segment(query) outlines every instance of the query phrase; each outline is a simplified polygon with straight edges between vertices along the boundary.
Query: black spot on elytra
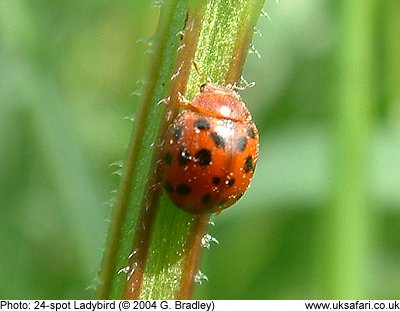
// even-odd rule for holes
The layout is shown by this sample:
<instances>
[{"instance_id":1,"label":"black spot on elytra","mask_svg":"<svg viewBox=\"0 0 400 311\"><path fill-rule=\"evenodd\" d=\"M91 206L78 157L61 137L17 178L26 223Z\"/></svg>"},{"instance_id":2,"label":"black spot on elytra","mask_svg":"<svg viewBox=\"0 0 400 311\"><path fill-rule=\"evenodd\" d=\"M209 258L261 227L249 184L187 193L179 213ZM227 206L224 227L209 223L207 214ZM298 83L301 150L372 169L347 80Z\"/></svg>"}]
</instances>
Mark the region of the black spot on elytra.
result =
<instances>
[{"instance_id":1,"label":"black spot on elytra","mask_svg":"<svg viewBox=\"0 0 400 311\"><path fill-rule=\"evenodd\" d=\"M174 191L173 186L169 181L167 181L164 183L164 187L167 192L172 192Z\"/></svg>"},{"instance_id":2,"label":"black spot on elytra","mask_svg":"<svg viewBox=\"0 0 400 311\"><path fill-rule=\"evenodd\" d=\"M248 134L250 138L254 139L256 136L255 132L253 127L249 127L247 131Z\"/></svg>"},{"instance_id":3,"label":"black spot on elytra","mask_svg":"<svg viewBox=\"0 0 400 311\"><path fill-rule=\"evenodd\" d=\"M210 128L210 123L205 119L199 118L201 119L197 119L194 124L195 128L197 128L199 130L209 130Z\"/></svg>"},{"instance_id":4,"label":"black spot on elytra","mask_svg":"<svg viewBox=\"0 0 400 311\"><path fill-rule=\"evenodd\" d=\"M206 205L210 203L211 199L211 195L209 194L205 194L201 199L202 204Z\"/></svg>"},{"instance_id":5,"label":"black spot on elytra","mask_svg":"<svg viewBox=\"0 0 400 311\"><path fill-rule=\"evenodd\" d=\"M213 132L212 134L211 132L211 137L213 140L217 148L223 148L225 147L225 143L224 138L215 132Z\"/></svg>"},{"instance_id":6,"label":"black spot on elytra","mask_svg":"<svg viewBox=\"0 0 400 311\"><path fill-rule=\"evenodd\" d=\"M164 157L164 162L169 165L172 164L173 158L171 154L172 153L167 152Z\"/></svg>"},{"instance_id":7,"label":"black spot on elytra","mask_svg":"<svg viewBox=\"0 0 400 311\"><path fill-rule=\"evenodd\" d=\"M219 185L221 181L221 178L219 177L214 177L212 181L214 185Z\"/></svg>"},{"instance_id":8,"label":"black spot on elytra","mask_svg":"<svg viewBox=\"0 0 400 311\"><path fill-rule=\"evenodd\" d=\"M191 157L189 153L185 147L181 147L179 152L178 159L179 164L183 166L187 165L187 164L191 159Z\"/></svg>"},{"instance_id":9,"label":"black spot on elytra","mask_svg":"<svg viewBox=\"0 0 400 311\"><path fill-rule=\"evenodd\" d=\"M173 137L174 135L175 140L179 140L182 136L182 133L183 131L181 127L177 127L174 132Z\"/></svg>"},{"instance_id":10,"label":"black spot on elytra","mask_svg":"<svg viewBox=\"0 0 400 311\"><path fill-rule=\"evenodd\" d=\"M226 183L228 187L232 187L234 185L235 181L235 179L233 178L228 178L227 182Z\"/></svg>"},{"instance_id":11,"label":"black spot on elytra","mask_svg":"<svg viewBox=\"0 0 400 311\"><path fill-rule=\"evenodd\" d=\"M247 143L247 138L243 136L244 137L241 137L237 140L236 145L237 150L242 151L242 152L246 149Z\"/></svg>"},{"instance_id":12,"label":"black spot on elytra","mask_svg":"<svg viewBox=\"0 0 400 311\"><path fill-rule=\"evenodd\" d=\"M191 189L187 184L183 183L179 184L176 188L176 190L179 194L183 195L187 195L191 193Z\"/></svg>"},{"instance_id":13,"label":"black spot on elytra","mask_svg":"<svg viewBox=\"0 0 400 311\"><path fill-rule=\"evenodd\" d=\"M245 173L247 173L251 171L254 168L253 163L252 156L248 156L245 161L243 169Z\"/></svg>"},{"instance_id":14,"label":"black spot on elytra","mask_svg":"<svg viewBox=\"0 0 400 311\"><path fill-rule=\"evenodd\" d=\"M195 158L196 162L201 166L206 166L210 165L211 161L211 151L207 149L201 149L196 153Z\"/></svg>"}]
</instances>

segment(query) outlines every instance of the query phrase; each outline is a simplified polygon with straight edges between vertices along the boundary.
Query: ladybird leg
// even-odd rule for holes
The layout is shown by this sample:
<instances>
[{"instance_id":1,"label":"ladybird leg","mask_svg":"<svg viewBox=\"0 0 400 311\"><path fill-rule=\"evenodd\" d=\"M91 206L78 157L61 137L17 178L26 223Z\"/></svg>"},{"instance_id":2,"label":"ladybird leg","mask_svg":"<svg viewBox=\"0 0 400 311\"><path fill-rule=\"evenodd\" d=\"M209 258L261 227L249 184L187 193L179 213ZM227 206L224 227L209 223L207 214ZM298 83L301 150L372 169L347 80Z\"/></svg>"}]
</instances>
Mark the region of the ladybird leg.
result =
<instances>
[{"instance_id":1,"label":"ladybird leg","mask_svg":"<svg viewBox=\"0 0 400 311\"><path fill-rule=\"evenodd\" d=\"M178 98L179 106L180 104L183 108L187 108L190 104L190 100L186 99L182 93L178 92Z\"/></svg>"},{"instance_id":2,"label":"ladybird leg","mask_svg":"<svg viewBox=\"0 0 400 311\"><path fill-rule=\"evenodd\" d=\"M246 80L246 84L243 86L235 86L237 90L245 90L255 87L256 83L254 81L249 83L248 84Z\"/></svg>"},{"instance_id":3,"label":"ladybird leg","mask_svg":"<svg viewBox=\"0 0 400 311\"><path fill-rule=\"evenodd\" d=\"M241 91L249 89L255 87L255 83L254 81L249 83L244 79L243 75L241 75L240 80L240 82L238 86L235 82L233 85L230 84L226 87L230 88L235 91ZM241 86L242 85L244 86Z\"/></svg>"}]
</instances>

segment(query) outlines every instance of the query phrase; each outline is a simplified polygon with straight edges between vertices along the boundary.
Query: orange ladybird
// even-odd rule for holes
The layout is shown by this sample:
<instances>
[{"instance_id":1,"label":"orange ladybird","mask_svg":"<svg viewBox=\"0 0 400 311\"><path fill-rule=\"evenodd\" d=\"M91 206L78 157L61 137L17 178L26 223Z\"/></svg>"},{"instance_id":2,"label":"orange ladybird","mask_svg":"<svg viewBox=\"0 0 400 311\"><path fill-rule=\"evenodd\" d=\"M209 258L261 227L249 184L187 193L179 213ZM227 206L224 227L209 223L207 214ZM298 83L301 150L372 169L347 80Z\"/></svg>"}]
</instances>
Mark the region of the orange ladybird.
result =
<instances>
[{"instance_id":1,"label":"orange ladybird","mask_svg":"<svg viewBox=\"0 0 400 311\"><path fill-rule=\"evenodd\" d=\"M258 131L247 108L236 92L231 88L205 82L200 88L200 92L191 101L184 104L185 110L180 113L168 128L166 138L163 145L163 161L164 174L163 185L170 198L179 208L192 213L219 212L233 204L240 199L248 187L254 173L259 151L259 140Z\"/></svg>"}]
</instances>

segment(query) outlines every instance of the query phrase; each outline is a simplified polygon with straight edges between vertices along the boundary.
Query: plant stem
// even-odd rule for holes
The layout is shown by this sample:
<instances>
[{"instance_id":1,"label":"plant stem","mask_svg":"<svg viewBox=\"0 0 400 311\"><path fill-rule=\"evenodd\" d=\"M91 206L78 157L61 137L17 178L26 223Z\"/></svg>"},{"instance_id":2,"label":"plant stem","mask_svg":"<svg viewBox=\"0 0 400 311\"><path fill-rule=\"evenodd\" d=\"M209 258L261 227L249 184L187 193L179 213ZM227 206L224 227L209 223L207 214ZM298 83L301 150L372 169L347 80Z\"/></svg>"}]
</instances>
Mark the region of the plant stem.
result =
<instances>
[{"instance_id":1,"label":"plant stem","mask_svg":"<svg viewBox=\"0 0 400 311\"><path fill-rule=\"evenodd\" d=\"M327 256L326 293L328 299L366 299L366 279L368 268L369 249L371 242L371 213L368 201L368 171L369 139L371 122L373 90L372 71L373 66L372 47L374 0L342 1L342 38L339 59L339 76L340 90L338 102L334 104L337 110L336 114L335 170L333 193L334 199L328 214L327 233L328 239L324 244L330 247L324 255Z\"/></svg>"},{"instance_id":2,"label":"plant stem","mask_svg":"<svg viewBox=\"0 0 400 311\"><path fill-rule=\"evenodd\" d=\"M264 0L209 0L205 1L183 0L166 0L163 5L161 18L157 32L157 43L150 78L143 97L141 113L133 133L119 193L116 202L101 272L101 284L98 297L102 299L189 299L193 294L195 276L197 272L201 253L201 240L206 230L210 215L206 214L196 216L177 209L160 188L160 176L163 172L158 172L159 149L167 127L179 111L178 92L190 99L198 92L198 85L205 81L206 76L221 84L238 82L253 33L253 28L259 16ZM167 106L154 104L167 97L169 98ZM193 60L198 65L202 74L200 77L194 69ZM132 225L136 222L136 228L133 233Z\"/></svg>"},{"instance_id":3,"label":"plant stem","mask_svg":"<svg viewBox=\"0 0 400 311\"><path fill-rule=\"evenodd\" d=\"M153 61L142 99L140 111L132 133L131 139L126 158L124 162L123 173L119 189L113 209L113 213L106 244L100 274L100 281L97 294L98 299L121 299L126 277L121 271L129 265L129 256L134 252L132 248L135 229L131 229L139 217L139 213L147 182L147 177L151 168L152 148L148 147L154 145L157 139L159 123L163 118L165 112L160 107L153 105L168 94L169 78L174 66L174 60L179 44L176 34L182 29L184 17L187 8L185 0L170 0L164 6L161 14L156 36Z\"/></svg>"}]
</instances>

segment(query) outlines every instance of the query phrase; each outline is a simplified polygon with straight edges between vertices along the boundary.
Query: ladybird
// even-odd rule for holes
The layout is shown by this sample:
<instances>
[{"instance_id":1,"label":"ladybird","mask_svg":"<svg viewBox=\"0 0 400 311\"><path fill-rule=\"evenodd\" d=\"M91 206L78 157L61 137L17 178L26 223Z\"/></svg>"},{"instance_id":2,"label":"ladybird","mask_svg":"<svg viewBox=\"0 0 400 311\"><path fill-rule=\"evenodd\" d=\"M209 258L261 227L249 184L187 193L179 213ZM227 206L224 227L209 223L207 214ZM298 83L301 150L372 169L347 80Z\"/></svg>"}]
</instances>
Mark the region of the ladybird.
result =
<instances>
[{"instance_id":1,"label":"ladybird","mask_svg":"<svg viewBox=\"0 0 400 311\"><path fill-rule=\"evenodd\" d=\"M258 131L252 120L250 112L233 88L210 83L206 83L200 86L200 92L190 101L181 100L185 109L176 117L168 128L162 149L162 162L164 174L163 183L164 188L175 205L188 212L198 214L207 212L218 213L230 206L240 199L248 187L253 176L259 152L259 138Z\"/></svg>"}]
</instances>

